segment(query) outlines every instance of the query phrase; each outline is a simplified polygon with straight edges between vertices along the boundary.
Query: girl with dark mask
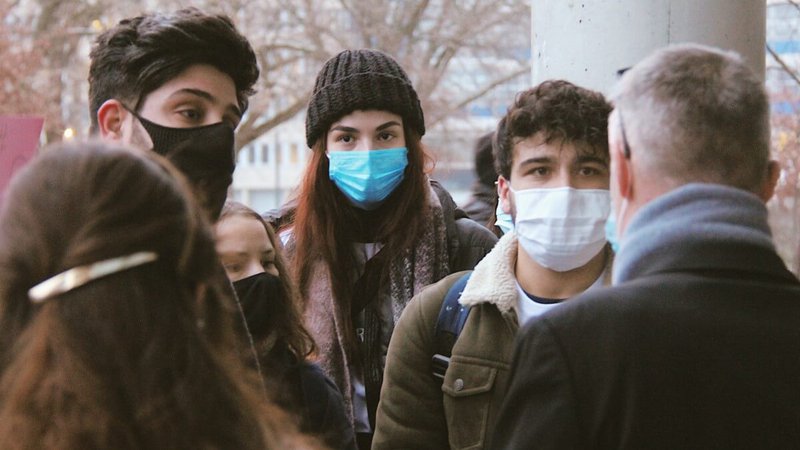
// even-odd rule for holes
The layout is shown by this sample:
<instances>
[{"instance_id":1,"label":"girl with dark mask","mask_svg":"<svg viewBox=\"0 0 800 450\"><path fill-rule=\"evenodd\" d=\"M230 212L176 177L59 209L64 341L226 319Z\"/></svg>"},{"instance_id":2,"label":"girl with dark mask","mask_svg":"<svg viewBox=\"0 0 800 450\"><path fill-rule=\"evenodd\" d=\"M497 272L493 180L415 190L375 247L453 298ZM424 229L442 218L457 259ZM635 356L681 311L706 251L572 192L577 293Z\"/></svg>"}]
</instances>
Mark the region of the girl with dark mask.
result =
<instances>
[{"instance_id":1,"label":"girl with dark mask","mask_svg":"<svg viewBox=\"0 0 800 450\"><path fill-rule=\"evenodd\" d=\"M314 342L302 324L295 289L289 277L280 252L280 245L272 228L254 211L239 202L226 202L216 226L216 249L242 305L248 328L253 336L262 371L277 403L297 414L301 431L317 436L333 449L355 449L354 434L344 411L342 396L333 382L314 364L305 360L314 350Z\"/></svg>"}]
</instances>

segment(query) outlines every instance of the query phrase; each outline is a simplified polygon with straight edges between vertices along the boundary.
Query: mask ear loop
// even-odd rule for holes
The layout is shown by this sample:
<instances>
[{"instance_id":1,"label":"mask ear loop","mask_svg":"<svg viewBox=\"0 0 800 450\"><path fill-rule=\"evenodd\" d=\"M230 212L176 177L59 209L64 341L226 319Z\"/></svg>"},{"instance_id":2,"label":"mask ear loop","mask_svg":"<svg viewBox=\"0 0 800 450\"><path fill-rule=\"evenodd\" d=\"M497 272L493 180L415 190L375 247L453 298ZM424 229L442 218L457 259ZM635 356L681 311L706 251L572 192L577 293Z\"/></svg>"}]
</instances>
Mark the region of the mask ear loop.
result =
<instances>
[{"instance_id":1,"label":"mask ear loop","mask_svg":"<svg viewBox=\"0 0 800 450\"><path fill-rule=\"evenodd\" d=\"M135 108L131 108L124 102L120 101L120 103L124 109L133 115L137 120L141 119L140 115L136 112Z\"/></svg>"}]
</instances>

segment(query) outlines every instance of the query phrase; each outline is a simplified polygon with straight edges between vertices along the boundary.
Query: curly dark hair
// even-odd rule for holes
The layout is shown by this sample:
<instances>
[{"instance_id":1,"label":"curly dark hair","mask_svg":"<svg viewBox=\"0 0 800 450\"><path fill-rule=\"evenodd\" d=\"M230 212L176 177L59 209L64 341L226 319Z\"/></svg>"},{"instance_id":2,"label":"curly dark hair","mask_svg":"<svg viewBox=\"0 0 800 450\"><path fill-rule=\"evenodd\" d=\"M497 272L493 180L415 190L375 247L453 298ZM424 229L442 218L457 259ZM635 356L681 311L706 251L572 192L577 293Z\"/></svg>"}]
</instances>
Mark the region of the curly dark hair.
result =
<instances>
[{"instance_id":1,"label":"curly dark hair","mask_svg":"<svg viewBox=\"0 0 800 450\"><path fill-rule=\"evenodd\" d=\"M115 98L134 105L137 111L146 96L193 65L207 64L230 76L234 83L240 108L243 113L248 105L248 97L254 93L253 87L260 73L254 51L246 38L238 32L230 18L224 15L209 15L195 8L186 8L170 14L153 13L122 20L117 25L98 36L90 53L91 62L89 74L89 96L92 131L98 131L97 111L107 99Z\"/></svg>"},{"instance_id":2,"label":"curly dark hair","mask_svg":"<svg viewBox=\"0 0 800 450\"><path fill-rule=\"evenodd\" d=\"M612 107L601 93L583 88L564 80L549 80L518 94L513 104L498 125L494 143L495 164L497 172L505 178L510 179L513 157L513 149L515 144L540 132L544 135L545 142L549 143L555 140L562 140L568 142L586 142L594 155L608 160L607 122Z\"/></svg>"}]
</instances>

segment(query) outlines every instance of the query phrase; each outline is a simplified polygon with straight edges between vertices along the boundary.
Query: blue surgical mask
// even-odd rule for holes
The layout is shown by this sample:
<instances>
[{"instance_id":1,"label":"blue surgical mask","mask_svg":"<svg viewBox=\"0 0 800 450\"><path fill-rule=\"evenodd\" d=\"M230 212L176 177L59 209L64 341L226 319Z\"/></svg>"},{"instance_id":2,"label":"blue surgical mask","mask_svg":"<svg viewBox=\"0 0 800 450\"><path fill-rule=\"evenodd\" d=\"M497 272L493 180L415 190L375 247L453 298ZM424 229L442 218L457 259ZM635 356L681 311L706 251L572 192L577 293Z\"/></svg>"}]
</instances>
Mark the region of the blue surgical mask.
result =
<instances>
[{"instance_id":1,"label":"blue surgical mask","mask_svg":"<svg viewBox=\"0 0 800 450\"><path fill-rule=\"evenodd\" d=\"M329 163L329 177L354 206L367 210L376 209L400 184L404 177L404 171L408 164L407 153L407 148L400 147L383 150L351 151L336 151L328 153Z\"/></svg>"},{"instance_id":2,"label":"blue surgical mask","mask_svg":"<svg viewBox=\"0 0 800 450\"><path fill-rule=\"evenodd\" d=\"M605 226L605 236L607 241L611 246L613 251L617 253L619 249L619 241L617 233L617 223L614 211L612 211L607 220Z\"/></svg>"},{"instance_id":3,"label":"blue surgical mask","mask_svg":"<svg viewBox=\"0 0 800 450\"><path fill-rule=\"evenodd\" d=\"M503 210L502 205L499 201L496 210L496 218L495 225L500 228L503 234L507 234L514 229L513 219L510 213L505 213Z\"/></svg>"}]
</instances>

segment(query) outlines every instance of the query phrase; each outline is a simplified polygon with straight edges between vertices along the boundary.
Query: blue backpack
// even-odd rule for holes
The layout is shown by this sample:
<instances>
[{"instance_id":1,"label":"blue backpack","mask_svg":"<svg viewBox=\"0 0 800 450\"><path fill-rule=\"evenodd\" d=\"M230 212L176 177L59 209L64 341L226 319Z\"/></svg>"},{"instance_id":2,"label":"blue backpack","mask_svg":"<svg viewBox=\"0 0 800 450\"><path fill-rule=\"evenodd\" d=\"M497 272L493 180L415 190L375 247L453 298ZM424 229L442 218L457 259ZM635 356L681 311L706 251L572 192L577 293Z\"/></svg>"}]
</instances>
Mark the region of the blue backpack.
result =
<instances>
[{"instance_id":1,"label":"blue backpack","mask_svg":"<svg viewBox=\"0 0 800 450\"><path fill-rule=\"evenodd\" d=\"M443 301L434 330L434 337L435 353L432 358L432 375L443 383L452 353L452 349L460 334L468 317L470 308L460 305L458 301L473 271L471 271L457 280L449 289Z\"/></svg>"}]
</instances>

